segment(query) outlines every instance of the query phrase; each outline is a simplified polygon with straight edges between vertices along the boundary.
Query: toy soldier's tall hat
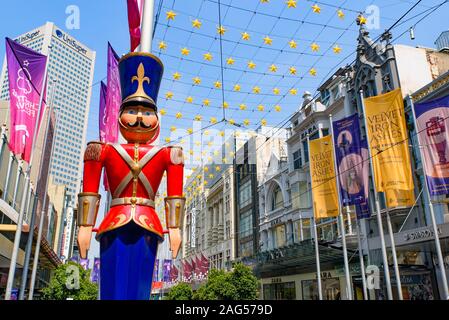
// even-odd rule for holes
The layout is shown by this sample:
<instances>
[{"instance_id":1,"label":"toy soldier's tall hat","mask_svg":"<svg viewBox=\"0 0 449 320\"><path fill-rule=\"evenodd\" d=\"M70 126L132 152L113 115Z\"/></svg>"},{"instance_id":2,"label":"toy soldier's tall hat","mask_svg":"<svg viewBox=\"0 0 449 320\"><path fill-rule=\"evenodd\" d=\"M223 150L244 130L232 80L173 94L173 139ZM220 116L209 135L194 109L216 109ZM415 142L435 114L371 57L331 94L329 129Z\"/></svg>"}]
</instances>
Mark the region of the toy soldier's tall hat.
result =
<instances>
[{"instance_id":1,"label":"toy soldier's tall hat","mask_svg":"<svg viewBox=\"0 0 449 320\"><path fill-rule=\"evenodd\" d=\"M150 107L157 111L157 98L163 74L163 64L159 58L149 53L143 52L131 52L121 58L119 62L119 67L122 101L120 110L129 105L138 105L138 104Z\"/></svg>"}]
</instances>

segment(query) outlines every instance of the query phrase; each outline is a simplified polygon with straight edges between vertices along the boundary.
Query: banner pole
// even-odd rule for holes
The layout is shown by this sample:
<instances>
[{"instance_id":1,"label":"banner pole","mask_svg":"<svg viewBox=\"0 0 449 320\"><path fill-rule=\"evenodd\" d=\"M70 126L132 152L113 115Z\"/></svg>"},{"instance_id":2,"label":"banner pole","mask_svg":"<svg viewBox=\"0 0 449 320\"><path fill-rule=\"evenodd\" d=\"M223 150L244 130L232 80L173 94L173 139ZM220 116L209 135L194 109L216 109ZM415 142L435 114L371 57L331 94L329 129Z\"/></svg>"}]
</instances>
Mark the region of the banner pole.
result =
<instances>
[{"instance_id":1,"label":"banner pole","mask_svg":"<svg viewBox=\"0 0 449 320\"><path fill-rule=\"evenodd\" d=\"M387 220L387 224L389 235L391 248L394 267L396 282L399 300L403 300L402 288L399 269L397 258L397 254L395 242L394 238L394 234L391 222L390 212L387 206L386 214Z\"/></svg>"},{"instance_id":2,"label":"banner pole","mask_svg":"<svg viewBox=\"0 0 449 320\"><path fill-rule=\"evenodd\" d=\"M8 202L7 198L8 188L10 180L12 163L15 157L13 153L11 152L8 162L7 174L5 183L5 187L4 191L3 196L2 195L4 201Z\"/></svg>"},{"instance_id":3,"label":"banner pole","mask_svg":"<svg viewBox=\"0 0 449 320\"><path fill-rule=\"evenodd\" d=\"M38 108L37 115L34 128L32 144L31 145L30 160L26 171L25 180L25 185L21 200L16 232L15 233L14 243L11 258L5 294L5 300L10 300L14 281L18 253L20 248L19 247L23 223L23 219L24 215L26 198L29 191L30 177L32 165L33 164L34 152L39 124L40 116L42 111L42 107L45 88L47 79L49 60L51 46L49 46L49 52L47 56L47 61L46 61L43 79L40 95Z\"/></svg>"},{"instance_id":4,"label":"banner pole","mask_svg":"<svg viewBox=\"0 0 449 320\"><path fill-rule=\"evenodd\" d=\"M363 290L364 300L368 300L368 294L366 280L365 268L363 252L362 248L362 244L360 231L361 231L360 225L360 221L357 219L356 225L357 231L358 249L359 253L360 267L361 268L362 284Z\"/></svg>"},{"instance_id":5,"label":"banner pole","mask_svg":"<svg viewBox=\"0 0 449 320\"><path fill-rule=\"evenodd\" d=\"M363 90L359 91L365 127L367 138L368 151L370 162L370 168L375 198L376 214L381 245L384 272L385 282L386 282L387 296L388 300L393 300L392 290L389 269L388 261L385 242L382 221L380 205L379 199L379 195L376 189L374 171L372 160L371 150L369 141L368 136L368 129L366 117Z\"/></svg>"},{"instance_id":6,"label":"banner pole","mask_svg":"<svg viewBox=\"0 0 449 320\"><path fill-rule=\"evenodd\" d=\"M144 0L142 17L141 26L141 35L140 52L146 52L151 53L153 32L154 24L153 26L154 18L154 0Z\"/></svg>"},{"instance_id":7,"label":"banner pole","mask_svg":"<svg viewBox=\"0 0 449 320\"><path fill-rule=\"evenodd\" d=\"M39 260L40 249L43 227L44 218L44 214L48 211L47 199L47 195L48 183L50 176L48 173L45 180L45 187L42 191L44 194L44 198L43 203L41 208L41 212L39 224L38 235L36 240L36 244L33 262L32 274L31 275L29 291L29 300L33 300L34 291L36 278L37 268ZM51 162L53 158L55 144L55 140L57 135L59 112L55 112L55 124L53 132L52 142L50 150L50 156L49 170L50 172ZM54 108L54 102L53 98L55 91L56 83L55 81L48 116L47 133L49 129L51 122L51 115ZM47 139L47 135L45 138Z\"/></svg>"},{"instance_id":8,"label":"banner pole","mask_svg":"<svg viewBox=\"0 0 449 320\"><path fill-rule=\"evenodd\" d=\"M333 128L332 113L329 116L330 127L330 131L332 138L333 149L334 163L334 168L337 192L338 202L338 206L340 225L340 229L342 240L343 254L344 260L344 264L346 283L346 295L349 300L353 300L352 283L350 275L348 257L346 240L346 236L344 219L342 211L342 207L340 189L340 185L339 172L337 164L337 158L335 146L334 141L334 132Z\"/></svg>"},{"instance_id":9,"label":"banner pole","mask_svg":"<svg viewBox=\"0 0 449 320\"><path fill-rule=\"evenodd\" d=\"M318 290L319 300L323 300L321 277L320 259L319 250L318 236L316 219L315 214L315 205L313 201L312 202L312 210L313 216L312 220L313 220L314 235L315 255L316 259L317 279L317 284ZM312 178L310 164L310 137L308 133L307 136L307 144L309 159L309 174L311 180Z\"/></svg>"},{"instance_id":10,"label":"banner pole","mask_svg":"<svg viewBox=\"0 0 449 320\"><path fill-rule=\"evenodd\" d=\"M429 206L432 225L435 241L435 247L437 255L439 267L443 284L443 290L446 300L449 300L449 293L445 267L442 252L439 236L439 234L434 212L433 203L430 196L430 191L427 182L425 166L426 164L421 151L421 146L420 135L418 131L416 115L414 105L414 103L412 98L409 94L408 99L412 110L415 127L417 134L419 154L420 154L422 164L424 173L424 187L426 191L428 202L429 200Z\"/></svg>"}]
</instances>

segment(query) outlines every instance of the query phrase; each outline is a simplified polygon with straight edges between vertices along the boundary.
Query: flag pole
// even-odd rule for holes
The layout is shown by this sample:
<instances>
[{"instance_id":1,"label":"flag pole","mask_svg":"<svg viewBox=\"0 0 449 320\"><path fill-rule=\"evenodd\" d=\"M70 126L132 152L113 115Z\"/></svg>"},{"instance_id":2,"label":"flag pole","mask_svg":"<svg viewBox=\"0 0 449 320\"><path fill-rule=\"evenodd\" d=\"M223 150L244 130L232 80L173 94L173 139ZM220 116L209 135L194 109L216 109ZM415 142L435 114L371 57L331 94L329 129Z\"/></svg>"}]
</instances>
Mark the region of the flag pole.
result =
<instances>
[{"instance_id":1,"label":"flag pole","mask_svg":"<svg viewBox=\"0 0 449 320\"><path fill-rule=\"evenodd\" d=\"M338 204L340 231L341 233L343 250L344 264L346 283L346 295L349 300L353 300L353 295L349 267L346 239L344 219L342 211L342 207L340 191L340 183L338 166L337 165L336 150L335 146L333 142L334 138L334 132L333 128L332 113L329 116L330 127L330 131L332 139L334 162L335 181L337 190Z\"/></svg>"},{"instance_id":2,"label":"flag pole","mask_svg":"<svg viewBox=\"0 0 449 320\"><path fill-rule=\"evenodd\" d=\"M141 35L140 52L146 52L151 53L153 32L154 24L153 26L154 18L154 0L144 0L143 7L142 19L141 24Z\"/></svg>"},{"instance_id":3,"label":"flag pole","mask_svg":"<svg viewBox=\"0 0 449 320\"><path fill-rule=\"evenodd\" d=\"M317 284L318 290L319 300L323 300L322 287L321 279L320 260L318 242L318 236L316 219L315 214L315 204L312 200L313 226L314 230L314 234L315 254L316 258L317 280ZM310 138L309 134L308 133L307 136L307 140L308 154L310 158ZM312 178L310 164L310 159L309 160L309 173L311 180Z\"/></svg>"},{"instance_id":4,"label":"flag pole","mask_svg":"<svg viewBox=\"0 0 449 320\"><path fill-rule=\"evenodd\" d=\"M362 248L361 236L360 232L361 230L360 226L360 222L357 218L356 226L357 230L357 235L358 247L360 264L362 280L362 284L363 290L364 300L368 300L368 294L366 280L365 267L364 262L364 258Z\"/></svg>"},{"instance_id":5,"label":"flag pole","mask_svg":"<svg viewBox=\"0 0 449 320\"><path fill-rule=\"evenodd\" d=\"M399 269L397 258L397 254L393 231L390 214L388 206L387 205L386 214L387 220L387 224L389 235L391 248L394 267L398 296L399 300L403 300L402 288Z\"/></svg>"},{"instance_id":6,"label":"flag pole","mask_svg":"<svg viewBox=\"0 0 449 320\"><path fill-rule=\"evenodd\" d=\"M15 234L14 243L11 258L5 294L5 300L10 300L14 281L18 253L20 248L19 247L23 223L23 219L24 215L26 198L29 190L30 178L31 170L33 162L34 155L33 151L36 143L37 133L39 126L40 114L41 116L44 93L47 79L50 52L49 52L45 66L44 74L43 79L40 95L37 115L35 123L32 142L30 152L30 158L25 177L25 185L21 200L20 206L20 210L17 222L17 228ZM48 46L49 50L51 51L51 46Z\"/></svg>"},{"instance_id":7,"label":"flag pole","mask_svg":"<svg viewBox=\"0 0 449 320\"><path fill-rule=\"evenodd\" d=\"M47 196L48 182L50 177L49 171L45 179L45 187L42 191L44 196L43 201L39 223L38 233L33 261L33 265L31 277L30 282L28 299L33 301L33 298L37 268L39 260L40 249L42 234L43 225L44 219L44 215L47 211ZM52 96L50 101L48 114L47 121L47 126L46 130L45 141L46 141L48 133L51 123L51 115L54 109L54 95L56 90L56 84L57 80L54 79L54 85L52 91ZM56 135L57 135L58 115L55 111L55 124L53 132L52 143L50 150L49 166L48 171L50 170L53 157Z\"/></svg>"},{"instance_id":8,"label":"flag pole","mask_svg":"<svg viewBox=\"0 0 449 320\"><path fill-rule=\"evenodd\" d=\"M442 252L439 236L438 228L436 222L434 210L426 177L425 172L426 172L425 167L426 163L421 151L421 146L420 135L418 131L416 115L414 105L414 103L412 98L409 94L408 98L412 111L416 130L417 134L419 154L420 154L424 173L424 186L426 191L430 213L432 225L435 241L435 247L437 254L438 262L442 279L443 285L443 289L446 300L449 300L449 294L448 285Z\"/></svg>"},{"instance_id":9,"label":"flag pole","mask_svg":"<svg viewBox=\"0 0 449 320\"><path fill-rule=\"evenodd\" d=\"M15 157L13 153L11 152L8 162L8 166L6 179L5 184L5 190L2 197L3 197L3 201L4 199L7 203L8 202L7 198L8 188L10 180L11 172L12 172L11 168L12 166L12 162L13 162Z\"/></svg>"},{"instance_id":10,"label":"flag pole","mask_svg":"<svg viewBox=\"0 0 449 320\"><path fill-rule=\"evenodd\" d=\"M375 198L376 214L381 245L384 272L385 282L386 282L387 296L388 300L393 300L392 290L389 269L388 261L385 242L381 213L380 207L379 196L376 189L374 172L372 160L371 149L370 144L368 138L368 129L366 117L363 90L359 91L365 127L367 137L368 153L370 164L371 177L372 179Z\"/></svg>"}]
</instances>

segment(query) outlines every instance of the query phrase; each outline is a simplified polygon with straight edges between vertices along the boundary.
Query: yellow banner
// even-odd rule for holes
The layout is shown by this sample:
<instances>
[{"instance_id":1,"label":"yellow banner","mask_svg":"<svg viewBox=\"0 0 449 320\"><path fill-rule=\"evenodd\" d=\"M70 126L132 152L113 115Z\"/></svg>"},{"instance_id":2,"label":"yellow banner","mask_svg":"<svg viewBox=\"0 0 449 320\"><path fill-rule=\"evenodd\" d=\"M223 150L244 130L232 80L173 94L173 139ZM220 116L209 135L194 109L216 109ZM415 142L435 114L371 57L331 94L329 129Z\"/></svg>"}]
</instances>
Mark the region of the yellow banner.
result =
<instances>
[{"instance_id":1,"label":"yellow banner","mask_svg":"<svg viewBox=\"0 0 449 320\"><path fill-rule=\"evenodd\" d=\"M368 129L368 140L370 145L375 179L376 188L378 192L389 192L389 196L394 199L391 203L398 202L400 199L395 199L392 191L405 190L413 190L414 188L411 170L411 164L408 143L404 108L402 95L400 88L386 94L365 99L365 110Z\"/></svg>"},{"instance_id":2,"label":"yellow banner","mask_svg":"<svg viewBox=\"0 0 449 320\"><path fill-rule=\"evenodd\" d=\"M386 202L388 208L405 207L411 207L413 206L415 201L414 190L386 190L385 194Z\"/></svg>"},{"instance_id":3,"label":"yellow banner","mask_svg":"<svg viewBox=\"0 0 449 320\"><path fill-rule=\"evenodd\" d=\"M314 213L315 219L334 217L338 216L338 203L334 165L333 143L331 135L317 140L310 141L310 165L312 185L312 194Z\"/></svg>"}]
</instances>

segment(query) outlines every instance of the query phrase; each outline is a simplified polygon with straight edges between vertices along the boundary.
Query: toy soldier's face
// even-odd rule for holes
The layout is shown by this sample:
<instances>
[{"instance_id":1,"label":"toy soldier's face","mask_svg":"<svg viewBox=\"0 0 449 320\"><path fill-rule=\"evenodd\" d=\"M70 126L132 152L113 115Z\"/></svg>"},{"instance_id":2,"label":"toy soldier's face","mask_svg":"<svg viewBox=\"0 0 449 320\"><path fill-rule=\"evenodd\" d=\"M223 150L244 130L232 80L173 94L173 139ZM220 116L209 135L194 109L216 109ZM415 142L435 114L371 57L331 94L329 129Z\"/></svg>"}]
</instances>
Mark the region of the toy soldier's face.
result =
<instances>
[{"instance_id":1,"label":"toy soldier's face","mask_svg":"<svg viewBox=\"0 0 449 320\"><path fill-rule=\"evenodd\" d=\"M125 107L121 113L119 118L120 130L124 138L131 143L137 142L142 143L146 143L151 140L159 131L159 122L157 114L152 108L140 105Z\"/></svg>"}]
</instances>

